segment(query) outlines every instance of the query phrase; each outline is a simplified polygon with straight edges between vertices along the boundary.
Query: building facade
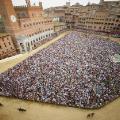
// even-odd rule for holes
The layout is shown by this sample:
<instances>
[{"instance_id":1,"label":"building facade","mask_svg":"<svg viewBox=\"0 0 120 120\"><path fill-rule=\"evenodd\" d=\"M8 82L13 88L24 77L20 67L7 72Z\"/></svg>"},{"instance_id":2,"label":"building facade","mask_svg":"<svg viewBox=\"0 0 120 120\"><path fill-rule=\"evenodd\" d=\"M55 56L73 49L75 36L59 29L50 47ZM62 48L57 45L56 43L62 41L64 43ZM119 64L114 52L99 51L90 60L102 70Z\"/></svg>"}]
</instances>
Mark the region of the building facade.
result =
<instances>
[{"instance_id":1,"label":"building facade","mask_svg":"<svg viewBox=\"0 0 120 120\"><path fill-rule=\"evenodd\" d=\"M60 35L59 34L66 31L67 29L67 27L65 23L63 22L54 22L54 31L56 35Z\"/></svg>"},{"instance_id":2,"label":"building facade","mask_svg":"<svg viewBox=\"0 0 120 120\"><path fill-rule=\"evenodd\" d=\"M93 31L102 32L112 34L119 34L120 36L120 1L108 1L100 0L100 3L98 4L89 4L85 6L82 6L78 4L72 6L66 10L65 15L65 20L68 27L71 28L84 30Z\"/></svg>"},{"instance_id":3,"label":"building facade","mask_svg":"<svg viewBox=\"0 0 120 120\"><path fill-rule=\"evenodd\" d=\"M12 40L11 36L7 34L3 33L4 34L0 34L0 60L4 58L12 56L17 54L16 49Z\"/></svg>"},{"instance_id":4,"label":"building facade","mask_svg":"<svg viewBox=\"0 0 120 120\"><path fill-rule=\"evenodd\" d=\"M62 22L66 21L65 20L65 14L66 8L67 10L70 6L70 2L66 2L66 5L62 6L53 7L45 9L44 12L47 16L53 19L53 21Z\"/></svg>"},{"instance_id":5,"label":"building facade","mask_svg":"<svg viewBox=\"0 0 120 120\"><path fill-rule=\"evenodd\" d=\"M13 6L12 1L10 0L0 0L0 7L1 11L0 12L1 20L0 24L1 23L0 31L3 32L5 32L10 34L16 46L16 47L20 53L26 52L34 49L37 48L42 41L48 38L54 34L54 28L53 23L51 19L52 18L44 17L43 12L42 4L40 1L38 6L34 5L31 5L31 4L30 0L26 0L26 6Z\"/></svg>"}]
</instances>

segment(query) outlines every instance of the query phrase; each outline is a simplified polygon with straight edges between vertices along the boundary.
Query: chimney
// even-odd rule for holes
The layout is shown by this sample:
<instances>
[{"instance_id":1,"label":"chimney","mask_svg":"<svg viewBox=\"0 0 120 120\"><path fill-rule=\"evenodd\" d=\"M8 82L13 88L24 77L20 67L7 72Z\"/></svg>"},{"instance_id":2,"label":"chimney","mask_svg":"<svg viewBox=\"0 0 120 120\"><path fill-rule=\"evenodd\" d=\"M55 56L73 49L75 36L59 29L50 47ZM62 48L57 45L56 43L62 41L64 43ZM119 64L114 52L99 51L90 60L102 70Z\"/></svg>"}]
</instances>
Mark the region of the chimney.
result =
<instances>
[{"instance_id":1,"label":"chimney","mask_svg":"<svg viewBox=\"0 0 120 120\"><path fill-rule=\"evenodd\" d=\"M42 8L43 6L42 7L42 2L39 2L39 7Z\"/></svg>"},{"instance_id":2,"label":"chimney","mask_svg":"<svg viewBox=\"0 0 120 120\"><path fill-rule=\"evenodd\" d=\"M98 4L102 5L104 2L104 0L100 0L100 3Z\"/></svg>"},{"instance_id":3,"label":"chimney","mask_svg":"<svg viewBox=\"0 0 120 120\"><path fill-rule=\"evenodd\" d=\"M69 7L70 7L70 1L68 2L66 2L66 6Z\"/></svg>"},{"instance_id":4,"label":"chimney","mask_svg":"<svg viewBox=\"0 0 120 120\"><path fill-rule=\"evenodd\" d=\"M30 0L25 0L26 2L27 7L30 7L31 5L31 4Z\"/></svg>"}]
</instances>

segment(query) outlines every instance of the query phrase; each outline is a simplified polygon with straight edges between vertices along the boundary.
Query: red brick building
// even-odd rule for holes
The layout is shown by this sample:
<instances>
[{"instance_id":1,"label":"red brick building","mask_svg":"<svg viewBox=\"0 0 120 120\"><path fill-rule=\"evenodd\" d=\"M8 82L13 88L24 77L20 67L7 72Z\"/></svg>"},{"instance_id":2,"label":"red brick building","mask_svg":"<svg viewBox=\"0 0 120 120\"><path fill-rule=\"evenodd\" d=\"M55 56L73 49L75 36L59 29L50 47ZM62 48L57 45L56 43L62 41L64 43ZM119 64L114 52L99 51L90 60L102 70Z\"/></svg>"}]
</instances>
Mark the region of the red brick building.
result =
<instances>
[{"instance_id":1,"label":"red brick building","mask_svg":"<svg viewBox=\"0 0 120 120\"><path fill-rule=\"evenodd\" d=\"M66 11L65 14L65 18L66 24L68 28L73 28L82 30L86 30L96 32L100 32L107 33L111 35L117 34L115 35L120 35L120 2L119 0L109 1L100 0L100 3L98 4L91 4L89 3L88 5L84 6L78 4L70 6Z\"/></svg>"},{"instance_id":2,"label":"red brick building","mask_svg":"<svg viewBox=\"0 0 120 120\"><path fill-rule=\"evenodd\" d=\"M11 36L7 34L0 34L0 60L4 58L12 56L17 54L16 51L15 47L12 40Z\"/></svg>"},{"instance_id":3,"label":"red brick building","mask_svg":"<svg viewBox=\"0 0 120 120\"><path fill-rule=\"evenodd\" d=\"M8 33L12 36L12 40L13 39L16 46L21 53L24 52L29 51L36 48L40 42L50 37L54 33L53 24L51 19L47 17L48 18L43 17L43 11L42 4L40 1L39 6L31 5L30 0L26 0L26 6L13 6L11 0L0 0L0 12L2 21L0 25L3 27L0 27L0 31Z\"/></svg>"}]
</instances>

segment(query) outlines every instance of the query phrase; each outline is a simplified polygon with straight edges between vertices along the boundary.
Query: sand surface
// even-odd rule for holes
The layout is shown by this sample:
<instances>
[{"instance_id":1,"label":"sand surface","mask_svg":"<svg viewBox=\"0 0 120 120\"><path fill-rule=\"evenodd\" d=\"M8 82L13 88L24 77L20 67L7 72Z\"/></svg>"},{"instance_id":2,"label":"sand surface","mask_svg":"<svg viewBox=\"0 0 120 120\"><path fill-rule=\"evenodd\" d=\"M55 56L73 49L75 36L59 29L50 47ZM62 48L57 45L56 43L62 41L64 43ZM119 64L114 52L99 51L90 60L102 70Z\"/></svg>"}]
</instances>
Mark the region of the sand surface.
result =
<instances>
[{"instance_id":1,"label":"sand surface","mask_svg":"<svg viewBox=\"0 0 120 120\"><path fill-rule=\"evenodd\" d=\"M1 107L0 108L0 120L88 120L87 115L88 114L92 112L96 113L95 114L95 116L89 120L120 120L120 98L116 100L102 108L98 110L87 110L76 108L66 107L62 106L50 105L52 104L39 103L27 101L20 100L16 99L12 99L1 97L0 98L0 102L5 106ZM17 110L19 107L24 108L27 110L26 112L22 113Z\"/></svg>"}]
</instances>

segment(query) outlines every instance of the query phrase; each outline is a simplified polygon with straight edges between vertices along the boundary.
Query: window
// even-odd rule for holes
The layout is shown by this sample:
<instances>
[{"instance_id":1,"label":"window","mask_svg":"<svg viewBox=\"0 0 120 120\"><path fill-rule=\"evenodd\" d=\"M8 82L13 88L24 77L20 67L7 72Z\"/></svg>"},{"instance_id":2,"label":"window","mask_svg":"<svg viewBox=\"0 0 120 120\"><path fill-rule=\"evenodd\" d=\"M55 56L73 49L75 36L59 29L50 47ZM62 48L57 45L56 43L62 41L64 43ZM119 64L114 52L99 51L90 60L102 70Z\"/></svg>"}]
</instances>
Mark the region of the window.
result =
<instances>
[{"instance_id":1,"label":"window","mask_svg":"<svg viewBox=\"0 0 120 120\"><path fill-rule=\"evenodd\" d=\"M25 13L21 13L21 16L24 17L27 15Z\"/></svg>"},{"instance_id":2,"label":"window","mask_svg":"<svg viewBox=\"0 0 120 120\"><path fill-rule=\"evenodd\" d=\"M7 37L7 40L9 40L9 37Z\"/></svg>"},{"instance_id":3,"label":"window","mask_svg":"<svg viewBox=\"0 0 120 120\"><path fill-rule=\"evenodd\" d=\"M4 42L4 46L7 47L5 43Z\"/></svg>"},{"instance_id":4,"label":"window","mask_svg":"<svg viewBox=\"0 0 120 120\"><path fill-rule=\"evenodd\" d=\"M24 26L25 27L26 27L25 23Z\"/></svg>"},{"instance_id":5,"label":"window","mask_svg":"<svg viewBox=\"0 0 120 120\"><path fill-rule=\"evenodd\" d=\"M34 13L32 13L32 17L34 17Z\"/></svg>"},{"instance_id":6,"label":"window","mask_svg":"<svg viewBox=\"0 0 120 120\"><path fill-rule=\"evenodd\" d=\"M9 43L8 41L9 45L11 45L10 41Z\"/></svg>"}]
</instances>

